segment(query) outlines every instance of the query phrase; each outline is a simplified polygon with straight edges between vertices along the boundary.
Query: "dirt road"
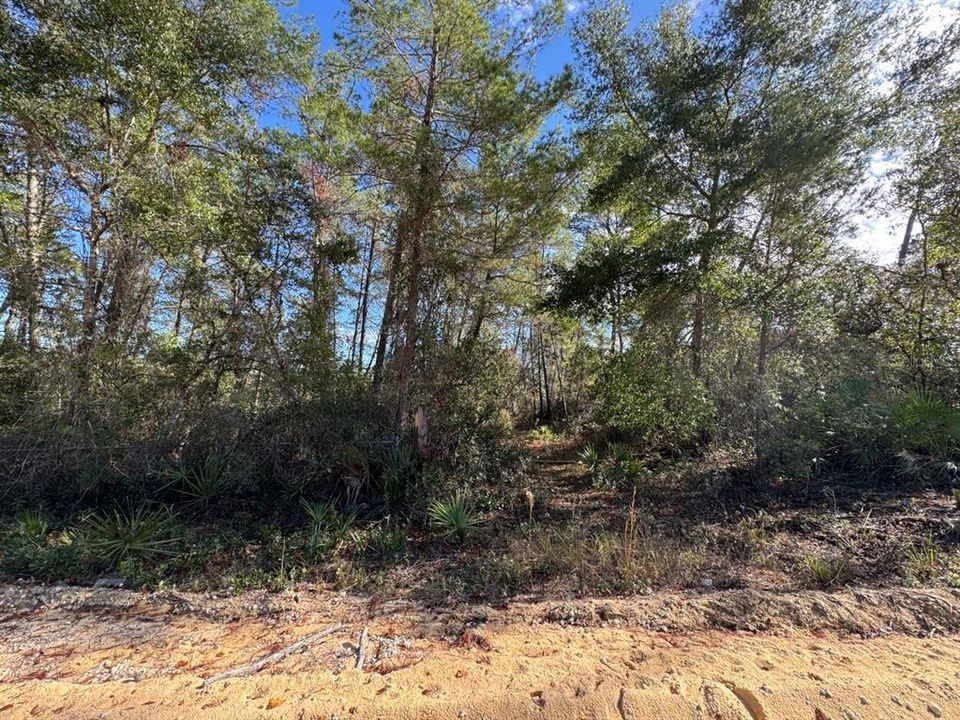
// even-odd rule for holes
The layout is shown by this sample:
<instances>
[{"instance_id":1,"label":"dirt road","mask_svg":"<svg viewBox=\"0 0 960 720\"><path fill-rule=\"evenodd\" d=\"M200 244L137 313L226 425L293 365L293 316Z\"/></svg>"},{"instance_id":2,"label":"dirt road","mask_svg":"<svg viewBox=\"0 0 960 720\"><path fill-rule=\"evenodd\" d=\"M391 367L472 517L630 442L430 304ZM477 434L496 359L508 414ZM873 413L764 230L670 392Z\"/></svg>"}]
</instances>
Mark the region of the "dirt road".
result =
<instances>
[{"instance_id":1,"label":"dirt road","mask_svg":"<svg viewBox=\"0 0 960 720\"><path fill-rule=\"evenodd\" d=\"M363 598L311 593L219 599L180 594L8 586L0 589L0 715L4 718L362 718L558 718L771 720L776 719L960 718L960 595L954 592L897 590L773 595L734 591L691 597L676 595L616 600L513 604L503 608L465 606L437 611L402 602L380 604ZM245 666L337 622L344 628L249 675L202 685L220 672ZM368 628L363 668L356 669L357 646L363 626Z\"/></svg>"}]
</instances>

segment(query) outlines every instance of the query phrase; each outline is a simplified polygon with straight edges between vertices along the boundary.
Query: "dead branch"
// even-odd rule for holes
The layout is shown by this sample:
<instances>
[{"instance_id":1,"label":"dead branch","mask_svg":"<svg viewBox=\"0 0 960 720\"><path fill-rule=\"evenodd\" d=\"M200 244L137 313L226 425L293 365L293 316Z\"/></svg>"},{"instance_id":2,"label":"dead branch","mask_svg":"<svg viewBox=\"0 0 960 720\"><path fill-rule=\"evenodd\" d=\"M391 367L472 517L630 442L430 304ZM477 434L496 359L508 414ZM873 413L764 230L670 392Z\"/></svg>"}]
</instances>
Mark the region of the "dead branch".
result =
<instances>
[{"instance_id":1,"label":"dead branch","mask_svg":"<svg viewBox=\"0 0 960 720\"><path fill-rule=\"evenodd\" d=\"M203 688L217 682L228 679L247 676L255 674L268 665L276 662L300 650L305 648L309 645L330 635L345 627L341 622L323 630L305 637L300 640L253 663L226 671L217 675L207 678L202 683Z\"/></svg>"},{"instance_id":2,"label":"dead branch","mask_svg":"<svg viewBox=\"0 0 960 720\"><path fill-rule=\"evenodd\" d=\"M362 671L363 667L365 652L368 636L368 626L365 625L361 633L358 644L357 656L355 668L359 671Z\"/></svg>"}]
</instances>

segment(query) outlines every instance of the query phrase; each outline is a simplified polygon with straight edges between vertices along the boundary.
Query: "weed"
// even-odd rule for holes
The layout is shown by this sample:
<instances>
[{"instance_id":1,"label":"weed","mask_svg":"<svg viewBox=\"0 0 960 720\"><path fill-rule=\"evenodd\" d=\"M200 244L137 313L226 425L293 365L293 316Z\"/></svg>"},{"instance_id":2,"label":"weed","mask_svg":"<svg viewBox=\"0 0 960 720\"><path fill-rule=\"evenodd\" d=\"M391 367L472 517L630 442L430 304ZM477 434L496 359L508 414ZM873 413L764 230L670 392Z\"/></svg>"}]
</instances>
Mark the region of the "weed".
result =
<instances>
[{"instance_id":1,"label":"weed","mask_svg":"<svg viewBox=\"0 0 960 720\"><path fill-rule=\"evenodd\" d=\"M591 475L595 474L599 470L601 460L599 452L593 444L587 444L579 454L580 462L586 466Z\"/></svg>"},{"instance_id":2,"label":"weed","mask_svg":"<svg viewBox=\"0 0 960 720\"><path fill-rule=\"evenodd\" d=\"M810 579L817 585L821 587L831 587L842 583L846 577L846 562L843 558L818 555L804 555L801 559L802 566Z\"/></svg>"},{"instance_id":3,"label":"weed","mask_svg":"<svg viewBox=\"0 0 960 720\"><path fill-rule=\"evenodd\" d=\"M464 492L458 492L444 500L437 500L429 508L428 515L433 526L441 530L444 537L455 536L460 543L464 542L468 534L472 532L478 527L479 522Z\"/></svg>"},{"instance_id":4,"label":"weed","mask_svg":"<svg viewBox=\"0 0 960 720\"><path fill-rule=\"evenodd\" d=\"M636 571L636 557L638 534L638 529L636 503L636 487L633 488L630 505L628 509L623 533L622 552L622 562L621 569L628 582L632 585Z\"/></svg>"},{"instance_id":5,"label":"weed","mask_svg":"<svg viewBox=\"0 0 960 720\"><path fill-rule=\"evenodd\" d=\"M936 574L940 567L940 550L929 535L923 542L909 546L906 551L906 557L908 566L907 573L909 579L922 582L931 580Z\"/></svg>"},{"instance_id":6,"label":"weed","mask_svg":"<svg viewBox=\"0 0 960 720\"><path fill-rule=\"evenodd\" d=\"M206 456L201 464L193 467L181 467L167 470L164 474L171 481L164 487L175 486L177 491L202 507L207 508L211 500L220 494L225 489L227 476L225 462L217 455L211 453Z\"/></svg>"},{"instance_id":7,"label":"weed","mask_svg":"<svg viewBox=\"0 0 960 720\"><path fill-rule=\"evenodd\" d=\"M45 540L49 532L49 528L48 524L37 511L26 510L17 514L14 519L18 534L23 538L39 544Z\"/></svg>"},{"instance_id":8,"label":"weed","mask_svg":"<svg viewBox=\"0 0 960 720\"><path fill-rule=\"evenodd\" d=\"M173 517L166 508L150 509L143 505L123 511L115 510L111 513L98 513L87 517L83 523L82 532L90 550L100 558L115 567L128 558L144 559L171 553L172 547L180 540L173 533Z\"/></svg>"},{"instance_id":9,"label":"weed","mask_svg":"<svg viewBox=\"0 0 960 720\"><path fill-rule=\"evenodd\" d=\"M551 442L555 441L558 436L553 430L553 429L546 425L541 425L528 433L528 437L532 440L536 441Z\"/></svg>"},{"instance_id":10,"label":"weed","mask_svg":"<svg viewBox=\"0 0 960 720\"><path fill-rule=\"evenodd\" d=\"M66 530L51 534L46 522L35 512L25 512L18 515L15 520L15 531L0 544L0 574L5 574L46 579L57 578L78 578L86 574L89 569L83 559L81 549L72 532Z\"/></svg>"},{"instance_id":11,"label":"weed","mask_svg":"<svg viewBox=\"0 0 960 720\"><path fill-rule=\"evenodd\" d=\"M402 501L406 490L406 483L410 468L413 462L414 456L413 448L408 445L392 446L382 460L382 470L379 482L381 492L388 507L395 507Z\"/></svg>"},{"instance_id":12,"label":"weed","mask_svg":"<svg viewBox=\"0 0 960 720\"><path fill-rule=\"evenodd\" d=\"M368 458L363 451L354 445L348 445L344 452L346 499L348 505L354 505L361 494L368 488L373 477L373 472Z\"/></svg>"},{"instance_id":13,"label":"weed","mask_svg":"<svg viewBox=\"0 0 960 720\"><path fill-rule=\"evenodd\" d=\"M335 511L332 506L332 502L311 502L301 497L301 506L309 518L311 538L312 542L317 542L326 530L329 518Z\"/></svg>"},{"instance_id":14,"label":"weed","mask_svg":"<svg viewBox=\"0 0 960 720\"><path fill-rule=\"evenodd\" d=\"M763 551L768 542L768 527L771 521L769 516L762 510L753 515L749 516L739 521L735 529L736 553L742 559L750 559Z\"/></svg>"},{"instance_id":15,"label":"weed","mask_svg":"<svg viewBox=\"0 0 960 720\"><path fill-rule=\"evenodd\" d=\"M619 443L609 443L608 448L608 457L605 463L600 461L595 450L592 450L592 455L596 460L591 469L591 478L593 487L600 489L612 489L635 483L643 469L643 464L633 456L628 447Z\"/></svg>"},{"instance_id":16,"label":"weed","mask_svg":"<svg viewBox=\"0 0 960 720\"><path fill-rule=\"evenodd\" d=\"M407 530L405 526L390 522L389 518L376 524L368 530L367 541L368 546L382 558L387 559L394 559L403 555L407 547Z\"/></svg>"}]
</instances>

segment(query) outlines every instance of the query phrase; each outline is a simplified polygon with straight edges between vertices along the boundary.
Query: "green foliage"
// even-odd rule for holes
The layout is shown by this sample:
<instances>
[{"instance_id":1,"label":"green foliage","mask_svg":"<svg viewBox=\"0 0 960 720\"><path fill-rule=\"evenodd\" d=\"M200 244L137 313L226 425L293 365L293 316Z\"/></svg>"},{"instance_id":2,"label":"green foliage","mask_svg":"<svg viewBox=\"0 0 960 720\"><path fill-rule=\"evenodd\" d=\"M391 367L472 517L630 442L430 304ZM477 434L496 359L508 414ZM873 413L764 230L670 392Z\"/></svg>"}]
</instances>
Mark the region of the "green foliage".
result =
<instances>
[{"instance_id":1,"label":"green foliage","mask_svg":"<svg viewBox=\"0 0 960 720\"><path fill-rule=\"evenodd\" d=\"M801 476L813 473L858 471L874 474L883 473L917 481L950 481L957 476L958 438L957 422L960 417L954 408L929 392L910 391L901 395L885 392L874 383L862 378L845 378L835 385L797 403L790 419L776 436L771 436L764 451L768 460L780 468Z\"/></svg>"},{"instance_id":2,"label":"green foliage","mask_svg":"<svg viewBox=\"0 0 960 720\"><path fill-rule=\"evenodd\" d=\"M149 559L171 553L180 539L175 533L174 518L167 508L152 509L144 505L124 509L116 509L111 512L101 512L90 515L83 522L81 528L85 546L97 557L114 568L127 559Z\"/></svg>"},{"instance_id":3,"label":"green foliage","mask_svg":"<svg viewBox=\"0 0 960 720\"><path fill-rule=\"evenodd\" d=\"M680 447L705 432L709 427L714 411L703 383L681 365L667 362L653 353L631 348L625 355L611 359L601 371L597 381L597 415L602 422L649 443Z\"/></svg>"},{"instance_id":4,"label":"green foliage","mask_svg":"<svg viewBox=\"0 0 960 720\"><path fill-rule=\"evenodd\" d=\"M219 566L227 586L284 588L307 577L356 588L379 576L363 563L406 554L411 517L463 542L485 516L505 515L526 467L516 428L538 425L525 439L564 446L579 430L624 441L580 453L595 488L635 491L623 534L578 525L530 538L528 563L506 556L477 568L489 581L522 588L574 568L581 588L633 592L666 577L670 551L647 536L634 497L645 471L682 453L727 452L757 481L758 495L786 491L794 480L827 475L833 489L861 479L953 483L960 463L960 290L958 32L916 37L875 0L721 1L699 13L690 2L670 5L653 22L632 23L625 2L595 3L573 23L577 69L543 81L535 56L564 27L563 2L346 0L333 46L321 48L269 0L7 0L0 13L0 505L45 509L21 514L3 532L2 567L15 574L74 577L107 564L154 584ZM896 269L859 256L841 241L872 192L863 181L881 151L903 165L891 174L896 204L912 218ZM765 521L749 520L732 533L734 553L759 554L767 539ZM803 565L814 582L836 585L844 568L814 556ZM191 541L175 559L179 530L157 500L175 502ZM296 122L265 127L267 104ZM705 485L735 475L722 468L702 474ZM571 122L552 122L565 106Z\"/></svg>"},{"instance_id":5,"label":"green foliage","mask_svg":"<svg viewBox=\"0 0 960 720\"><path fill-rule=\"evenodd\" d=\"M929 391L915 390L908 393L893 405L891 415L893 434L893 443L906 451L930 456L946 461L960 450L960 411Z\"/></svg>"},{"instance_id":6,"label":"green foliage","mask_svg":"<svg viewBox=\"0 0 960 720\"><path fill-rule=\"evenodd\" d=\"M170 484L175 485L178 492L205 508L209 505L210 501L223 492L227 484L227 472L225 463L217 454L206 454L202 462L192 467L182 467L166 470L164 476L170 479Z\"/></svg>"},{"instance_id":7,"label":"green foliage","mask_svg":"<svg viewBox=\"0 0 960 720\"><path fill-rule=\"evenodd\" d=\"M39 544L35 538L26 537L18 533L3 538L0 542L0 574L27 577L43 580L79 580L89 575L91 569L85 557L81 544L72 532L63 531Z\"/></svg>"},{"instance_id":8,"label":"green foliage","mask_svg":"<svg viewBox=\"0 0 960 720\"><path fill-rule=\"evenodd\" d=\"M14 519L19 535L25 539L33 541L39 544L45 541L49 531L49 525L37 511L25 510L18 513Z\"/></svg>"},{"instance_id":9,"label":"green foliage","mask_svg":"<svg viewBox=\"0 0 960 720\"><path fill-rule=\"evenodd\" d=\"M907 579L914 582L928 582L934 578L941 568L941 555L940 550L929 535L923 542L910 545L905 552Z\"/></svg>"},{"instance_id":10,"label":"green foliage","mask_svg":"<svg viewBox=\"0 0 960 720\"><path fill-rule=\"evenodd\" d=\"M533 440L545 442L551 442L556 440L557 436L553 429L546 425L539 425L528 433L528 436Z\"/></svg>"},{"instance_id":11,"label":"green foliage","mask_svg":"<svg viewBox=\"0 0 960 720\"><path fill-rule=\"evenodd\" d=\"M397 507L403 500L410 480L413 473L414 453L413 447L409 445L392 446L387 450L381 462L381 468L379 480L380 489L388 508Z\"/></svg>"},{"instance_id":12,"label":"green foliage","mask_svg":"<svg viewBox=\"0 0 960 720\"><path fill-rule=\"evenodd\" d=\"M600 468L600 454L595 445L591 444L587 444L584 449L580 451L579 456L580 462L584 464L591 475L594 475Z\"/></svg>"},{"instance_id":13,"label":"green foliage","mask_svg":"<svg viewBox=\"0 0 960 720\"><path fill-rule=\"evenodd\" d=\"M806 555L801 558L801 565L807 576L815 585L822 587L831 587L841 584L846 581L847 563L843 558L823 555Z\"/></svg>"},{"instance_id":14,"label":"green foliage","mask_svg":"<svg viewBox=\"0 0 960 720\"><path fill-rule=\"evenodd\" d=\"M315 544L318 543L321 537L328 530L328 521L334 512L336 512L331 501L323 502L311 502L302 497L301 506L309 519L310 525L310 534L311 542Z\"/></svg>"},{"instance_id":15,"label":"green foliage","mask_svg":"<svg viewBox=\"0 0 960 720\"><path fill-rule=\"evenodd\" d=\"M635 485L644 468L642 462L636 458L628 447L621 443L610 443L607 448L607 458L601 458L597 450L590 444L581 454L581 461L587 465L593 487L600 489L615 489Z\"/></svg>"},{"instance_id":16,"label":"green foliage","mask_svg":"<svg viewBox=\"0 0 960 720\"><path fill-rule=\"evenodd\" d=\"M448 498L434 501L428 509L428 516L432 525L441 531L444 537L454 536L461 544L465 542L466 538L479 527L479 520L475 514L466 494L462 492L458 492Z\"/></svg>"}]
</instances>

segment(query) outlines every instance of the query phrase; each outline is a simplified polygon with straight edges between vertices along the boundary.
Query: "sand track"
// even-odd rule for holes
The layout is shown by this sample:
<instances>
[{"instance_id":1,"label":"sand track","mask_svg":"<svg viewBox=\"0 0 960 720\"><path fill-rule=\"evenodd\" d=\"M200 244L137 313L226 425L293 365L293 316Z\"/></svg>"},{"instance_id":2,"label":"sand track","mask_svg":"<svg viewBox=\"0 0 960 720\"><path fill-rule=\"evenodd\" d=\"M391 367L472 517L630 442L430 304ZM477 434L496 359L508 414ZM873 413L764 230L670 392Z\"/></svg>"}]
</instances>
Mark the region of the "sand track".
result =
<instances>
[{"instance_id":1,"label":"sand track","mask_svg":"<svg viewBox=\"0 0 960 720\"><path fill-rule=\"evenodd\" d=\"M539 718L772 720L777 719L959 718L960 709L960 594L945 591L867 590L855 592L778 595L736 591L689 597L676 595L601 601L515 603L503 608L465 606L438 610L401 602L379 604L363 598L327 594L251 595L227 600L173 593L147 595L123 591L7 586L0 589L0 717L117 718ZM201 687L203 678L255 661L337 621L345 629L252 675ZM368 626L367 660L362 671L354 669L357 642L363 625Z\"/></svg>"}]
</instances>

